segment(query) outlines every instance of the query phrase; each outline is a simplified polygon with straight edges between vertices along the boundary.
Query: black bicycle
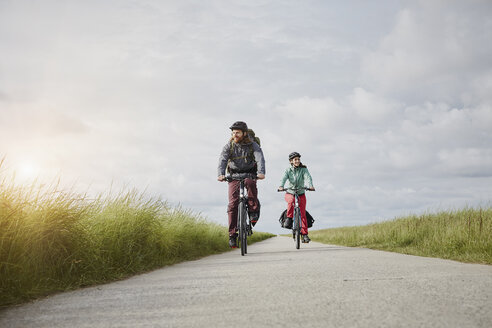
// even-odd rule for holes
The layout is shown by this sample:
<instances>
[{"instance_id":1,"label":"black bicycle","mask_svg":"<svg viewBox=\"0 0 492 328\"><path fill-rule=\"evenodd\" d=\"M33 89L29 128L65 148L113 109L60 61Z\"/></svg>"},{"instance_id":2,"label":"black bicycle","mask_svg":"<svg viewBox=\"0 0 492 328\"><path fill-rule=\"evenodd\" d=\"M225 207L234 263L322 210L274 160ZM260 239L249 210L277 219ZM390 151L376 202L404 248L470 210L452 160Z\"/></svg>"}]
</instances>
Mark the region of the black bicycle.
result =
<instances>
[{"instance_id":1,"label":"black bicycle","mask_svg":"<svg viewBox=\"0 0 492 328\"><path fill-rule=\"evenodd\" d=\"M312 191L312 189L311 189L303 187L301 188L287 188L290 190L294 192L295 202L293 219L292 226L293 239L294 239L296 247L296 249L300 249L301 235L302 223L300 210L299 205L299 192L303 190L308 190ZM282 192L287 190L283 188L282 190L277 190L278 192Z\"/></svg>"},{"instance_id":2,"label":"black bicycle","mask_svg":"<svg viewBox=\"0 0 492 328\"><path fill-rule=\"evenodd\" d=\"M238 209L238 217L237 221L241 254L243 257L247 252L247 237L252 234L252 227L250 219L248 213L248 198L245 192L245 187L244 180L247 178L233 178L229 176L225 179L230 182L230 181L235 180L240 181L240 185L239 192L240 190Z\"/></svg>"}]
</instances>

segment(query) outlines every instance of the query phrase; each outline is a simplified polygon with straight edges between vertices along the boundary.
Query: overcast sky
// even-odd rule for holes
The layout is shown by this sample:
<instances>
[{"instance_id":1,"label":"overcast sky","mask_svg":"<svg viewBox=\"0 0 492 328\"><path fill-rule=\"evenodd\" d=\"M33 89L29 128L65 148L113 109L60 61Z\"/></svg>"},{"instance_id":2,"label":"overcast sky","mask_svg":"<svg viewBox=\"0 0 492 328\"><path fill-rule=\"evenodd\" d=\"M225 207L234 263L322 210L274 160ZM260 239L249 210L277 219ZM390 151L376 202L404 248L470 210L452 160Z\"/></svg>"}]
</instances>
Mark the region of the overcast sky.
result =
<instances>
[{"instance_id":1,"label":"overcast sky","mask_svg":"<svg viewBox=\"0 0 492 328\"><path fill-rule=\"evenodd\" d=\"M93 194L121 188L134 188L198 212L209 220L226 224L227 185L216 180L219 153L231 135L228 128L235 120L244 120L260 137L266 160L267 179L258 182L262 211L258 230L281 232L277 219L284 206L283 194L275 192L291 151L298 151L311 172L317 192L308 194L308 209L316 219L316 228L365 224L412 213L492 204L492 1L269 1L265 0L231 1L45 1L0 0L0 157L5 157L2 175L15 173L19 182L37 178L48 181L60 176L63 185Z\"/></svg>"}]
</instances>

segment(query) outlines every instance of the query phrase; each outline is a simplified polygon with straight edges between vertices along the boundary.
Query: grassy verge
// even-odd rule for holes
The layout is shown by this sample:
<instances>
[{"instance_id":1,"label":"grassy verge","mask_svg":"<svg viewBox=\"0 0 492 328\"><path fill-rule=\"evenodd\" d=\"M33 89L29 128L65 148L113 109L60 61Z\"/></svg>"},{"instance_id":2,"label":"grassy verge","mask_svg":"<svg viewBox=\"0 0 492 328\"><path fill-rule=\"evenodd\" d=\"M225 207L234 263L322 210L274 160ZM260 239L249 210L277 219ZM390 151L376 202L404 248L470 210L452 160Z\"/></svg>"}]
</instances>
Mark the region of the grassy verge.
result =
<instances>
[{"instance_id":1,"label":"grassy verge","mask_svg":"<svg viewBox=\"0 0 492 328\"><path fill-rule=\"evenodd\" d=\"M364 226L336 228L314 231L310 231L310 237L315 241L332 244L370 248L428 257L436 257L474 263L492 264L492 208L468 208L451 211L444 211L437 213L406 217Z\"/></svg>"},{"instance_id":2,"label":"grassy verge","mask_svg":"<svg viewBox=\"0 0 492 328\"><path fill-rule=\"evenodd\" d=\"M91 199L69 192L59 192L56 187L18 187L4 181L0 185L0 306L18 303L55 292L112 281L171 264L229 250L226 227L206 221L199 216L181 208L172 208L159 199L149 199L136 192L130 192L113 197ZM274 236L267 233L256 232L250 240L254 242Z\"/></svg>"}]
</instances>

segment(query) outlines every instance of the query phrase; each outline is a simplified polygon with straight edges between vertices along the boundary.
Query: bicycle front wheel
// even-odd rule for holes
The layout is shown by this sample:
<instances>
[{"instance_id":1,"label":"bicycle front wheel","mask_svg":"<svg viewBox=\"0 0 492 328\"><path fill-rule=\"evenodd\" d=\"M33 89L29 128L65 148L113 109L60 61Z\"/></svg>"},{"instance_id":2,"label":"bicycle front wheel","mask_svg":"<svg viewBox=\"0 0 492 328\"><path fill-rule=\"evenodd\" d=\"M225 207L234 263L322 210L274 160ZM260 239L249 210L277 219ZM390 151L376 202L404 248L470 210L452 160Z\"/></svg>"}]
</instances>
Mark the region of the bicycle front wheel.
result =
<instances>
[{"instance_id":1,"label":"bicycle front wheel","mask_svg":"<svg viewBox=\"0 0 492 328\"><path fill-rule=\"evenodd\" d=\"M238 211L239 219L238 217L239 231L240 243L241 251L241 255L244 256L247 252L247 238L246 219L246 215L247 215L244 203L240 202L239 204Z\"/></svg>"},{"instance_id":2,"label":"bicycle front wheel","mask_svg":"<svg viewBox=\"0 0 492 328\"><path fill-rule=\"evenodd\" d=\"M301 228L300 213L298 209L296 209L294 215L294 231L295 239L296 249L299 249L300 247L301 232L300 234Z\"/></svg>"},{"instance_id":3,"label":"bicycle front wheel","mask_svg":"<svg viewBox=\"0 0 492 328\"><path fill-rule=\"evenodd\" d=\"M243 217L243 223L244 239L243 249L244 247L244 253L247 254L247 239L249 231L248 228L248 214L246 206L244 206Z\"/></svg>"}]
</instances>

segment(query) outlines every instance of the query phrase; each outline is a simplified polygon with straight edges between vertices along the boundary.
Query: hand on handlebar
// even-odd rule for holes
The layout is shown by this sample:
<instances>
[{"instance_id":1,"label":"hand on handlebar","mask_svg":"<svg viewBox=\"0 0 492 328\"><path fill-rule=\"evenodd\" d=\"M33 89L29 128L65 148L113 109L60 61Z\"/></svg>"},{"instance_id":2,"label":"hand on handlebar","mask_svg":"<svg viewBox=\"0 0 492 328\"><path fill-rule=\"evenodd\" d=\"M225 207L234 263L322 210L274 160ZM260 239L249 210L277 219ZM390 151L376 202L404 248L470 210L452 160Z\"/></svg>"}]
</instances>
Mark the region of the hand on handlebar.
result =
<instances>
[{"instance_id":1,"label":"hand on handlebar","mask_svg":"<svg viewBox=\"0 0 492 328\"><path fill-rule=\"evenodd\" d=\"M284 191L285 191L284 187L279 187L277 191L279 192Z\"/></svg>"},{"instance_id":2,"label":"hand on handlebar","mask_svg":"<svg viewBox=\"0 0 492 328\"><path fill-rule=\"evenodd\" d=\"M257 179L260 180L265 179L265 175L263 174L257 174Z\"/></svg>"},{"instance_id":3,"label":"hand on handlebar","mask_svg":"<svg viewBox=\"0 0 492 328\"><path fill-rule=\"evenodd\" d=\"M306 190L315 191L315 188L313 187L309 188L306 188Z\"/></svg>"},{"instance_id":4,"label":"hand on handlebar","mask_svg":"<svg viewBox=\"0 0 492 328\"><path fill-rule=\"evenodd\" d=\"M227 180L225 179L227 178L223 175L219 175L221 176L218 176L217 180L222 182L223 181Z\"/></svg>"}]
</instances>

